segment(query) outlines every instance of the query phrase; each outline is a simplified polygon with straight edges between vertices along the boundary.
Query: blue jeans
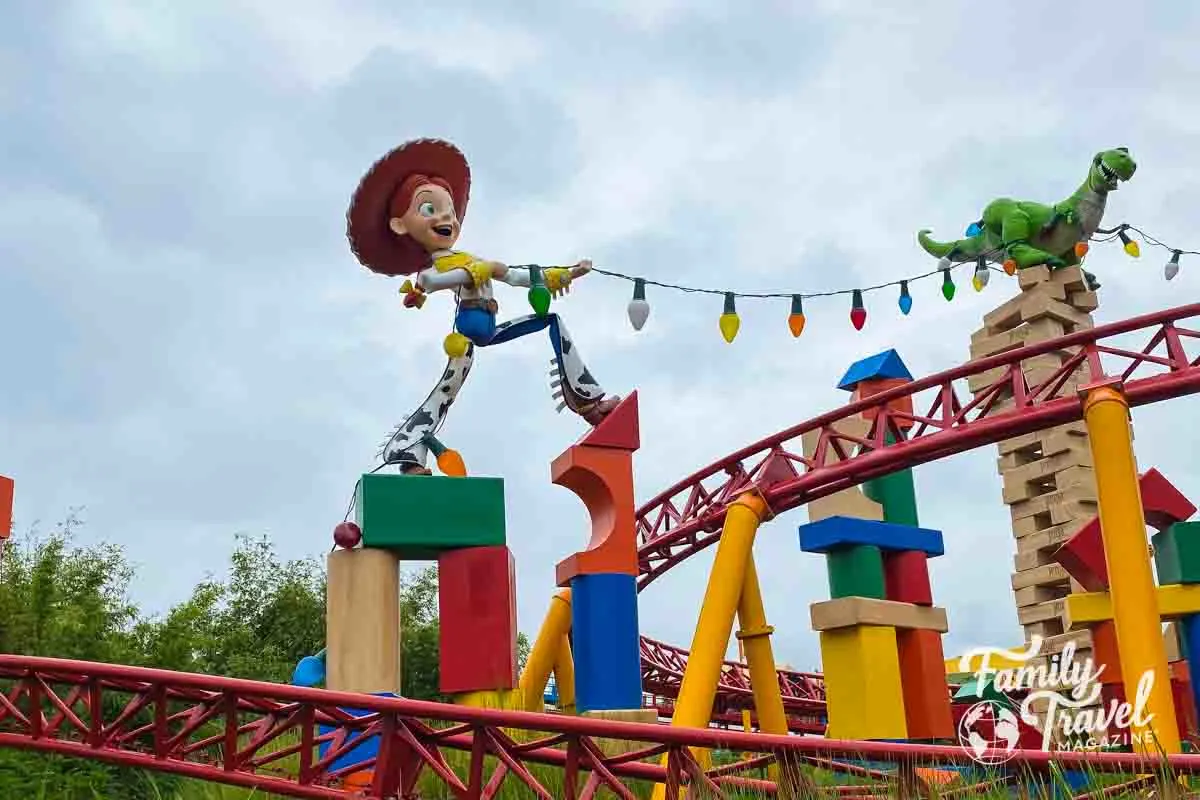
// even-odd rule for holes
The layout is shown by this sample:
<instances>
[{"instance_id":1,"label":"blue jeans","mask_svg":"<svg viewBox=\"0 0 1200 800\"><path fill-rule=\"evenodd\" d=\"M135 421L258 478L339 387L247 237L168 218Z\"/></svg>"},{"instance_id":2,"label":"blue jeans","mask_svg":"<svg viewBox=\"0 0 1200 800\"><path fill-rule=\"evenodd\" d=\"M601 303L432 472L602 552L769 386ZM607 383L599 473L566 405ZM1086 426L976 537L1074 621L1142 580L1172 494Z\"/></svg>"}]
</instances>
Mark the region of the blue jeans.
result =
<instances>
[{"instance_id":1,"label":"blue jeans","mask_svg":"<svg viewBox=\"0 0 1200 800\"><path fill-rule=\"evenodd\" d=\"M555 314L551 313L544 316L528 315L497 325L495 315L477 307L459 310L455 320L455 329L477 346L482 347L500 344L549 328L552 347L561 367L562 346L559 331L559 317Z\"/></svg>"}]
</instances>

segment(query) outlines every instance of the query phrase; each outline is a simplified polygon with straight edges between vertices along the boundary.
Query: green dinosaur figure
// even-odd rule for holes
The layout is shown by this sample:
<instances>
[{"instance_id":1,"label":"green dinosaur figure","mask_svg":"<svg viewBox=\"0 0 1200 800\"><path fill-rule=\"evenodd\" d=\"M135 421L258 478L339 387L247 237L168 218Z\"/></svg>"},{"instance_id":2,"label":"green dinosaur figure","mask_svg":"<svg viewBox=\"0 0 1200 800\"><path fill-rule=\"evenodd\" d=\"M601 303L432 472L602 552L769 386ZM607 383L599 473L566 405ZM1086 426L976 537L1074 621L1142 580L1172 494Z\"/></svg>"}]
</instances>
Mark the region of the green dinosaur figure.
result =
<instances>
[{"instance_id":1,"label":"green dinosaur figure","mask_svg":"<svg viewBox=\"0 0 1200 800\"><path fill-rule=\"evenodd\" d=\"M1055 205L1005 198L996 199L985 207L981 220L969 227L967 237L953 242L938 242L929 237L930 230L920 230L917 240L925 251L940 258L943 267L980 258L999 264L1011 258L1019 270L1042 264L1054 269L1079 264L1081 256L1076 253L1075 243L1087 241L1100 226L1109 192L1117 190L1120 182L1131 180L1137 166L1125 147L1099 152L1093 159L1085 181L1069 198ZM1091 289L1100 288L1093 274L1084 272Z\"/></svg>"}]
</instances>

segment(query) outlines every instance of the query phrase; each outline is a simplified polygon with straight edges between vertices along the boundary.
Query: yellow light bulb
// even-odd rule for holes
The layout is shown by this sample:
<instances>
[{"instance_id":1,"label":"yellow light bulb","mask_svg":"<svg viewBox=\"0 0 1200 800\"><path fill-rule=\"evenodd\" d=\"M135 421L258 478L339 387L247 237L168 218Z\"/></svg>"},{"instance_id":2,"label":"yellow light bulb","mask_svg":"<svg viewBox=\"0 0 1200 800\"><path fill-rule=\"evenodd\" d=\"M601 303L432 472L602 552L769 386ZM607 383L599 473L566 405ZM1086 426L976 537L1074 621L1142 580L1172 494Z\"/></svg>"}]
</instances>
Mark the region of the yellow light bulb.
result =
<instances>
[{"instance_id":1,"label":"yellow light bulb","mask_svg":"<svg viewBox=\"0 0 1200 800\"><path fill-rule=\"evenodd\" d=\"M740 327L740 320L737 314L735 304L735 294L729 291L725 296L723 312L719 319L719 328L727 343L732 343L737 334Z\"/></svg>"},{"instance_id":2,"label":"yellow light bulb","mask_svg":"<svg viewBox=\"0 0 1200 800\"><path fill-rule=\"evenodd\" d=\"M1131 239L1124 244L1124 251L1130 256L1135 258L1140 256L1140 250L1138 242Z\"/></svg>"},{"instance_id":3,"label":"yellow light bulb","mask_svg":"<svg viewBox=\"0 0 1200 800\"><path fill-rule=\"evenodd\" d=\"M972 285L976 292L982 291L983 287L983 283L978 274L976 274L972 280Z\"/></svg>"}]
</instances>

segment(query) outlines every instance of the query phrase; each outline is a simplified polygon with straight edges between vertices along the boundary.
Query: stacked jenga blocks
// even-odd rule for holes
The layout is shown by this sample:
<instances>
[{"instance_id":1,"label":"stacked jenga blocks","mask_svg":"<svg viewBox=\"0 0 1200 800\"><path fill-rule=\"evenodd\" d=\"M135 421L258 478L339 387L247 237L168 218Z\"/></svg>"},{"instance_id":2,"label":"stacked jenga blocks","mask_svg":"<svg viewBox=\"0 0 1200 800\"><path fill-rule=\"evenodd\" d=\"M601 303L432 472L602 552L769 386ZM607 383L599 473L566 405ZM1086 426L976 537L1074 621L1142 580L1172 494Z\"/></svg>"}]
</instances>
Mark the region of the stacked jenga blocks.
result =
<instances>
[{"instance_id":1,"label":"stacked jenga blocks","mask_svg":"<svg viewBox=\"0 0 1200 800\"><path fill-rule=\"evenodd\" d=\"M1009 506L1017 548L1012 584L1019 617L1028 642L1035 634L1043 639L1042 656L1058 653L1072 641L1084 656L1088 647L1087 631L1065 633L1062 599L1073 590L1069 573L1053 559L1056 550L1098 512L1097 496L1086 427L1081 421L1027 434L999 443L998 468L1003 480L1002 499ZM984 316L984 327L972 334L970 358L978 360L1094 327L1091 312L1097 308L1097 297L1087 286L1079 266L1051 271L1040 266L1018 272L1021 293ZM1085 370L1063 370L1069 352L1053 351L1020 362L1029 392L1043 397L1072 396L1085 378ZM1002 367L970 377L969 389L977 394L986 390L1005 373ZM1003 389L994 397L1001 408L1013 402L1011 389Z\"/></svg>"},{"instance_id":2,"label":"stacked jenga blocks","mask_svg":"<svg viewBox=\"0 0 1200 800\"><path fill-rule=\"evenodd\" d=\"M335 551L330 557L354 557L358 554L386 553L396 560L437 560L439 581L439 689L461 703L479 706L506 707L514 703L517 680L517 624L515 602L515 566L506 539L503 480L497 478L431 476L373 473L362 476L356 494L356 520L362 531L362 549ZM362 629L355 637L380 636L380 631ZM366 603L356 604L354 615L363 615ZM329 634L331 658L335 633L331 624ZM354 686L329 686L336 689L361 690Z\"/></svg>"},{"instance_id":3,"label":"stacked jenga blocks","mask_svg":"<svg viewBox=\"0 0 1200 800\"><path fill-rule=\"evenodd\" d=\"M552 481L574 492L586 505L593 525L588 546L557 564L557 585L571 590L571 641L575 662L575 697L578 712L633 721L656 722L656 711L642 709L642 694L636 580L638 569L632 459L640 444L637 392L631 393L595 428L559 456L551 465Z\"/></svg>"},{"instance_id":4,"label":"stacked jenga blocks","mask_svg":"<svg viewBox=\"0 0 1200 800\"><path fill-rule=\"evenodd\" d=\"M812 625L820 634L829 723L827 736L840 739L940 739L954 736L940 635L949 630L945 610L933 607L926 559L944 553L941 532L911 526L846 516L832 516L800 527L801 550L826 555L832 600L811 606Z\"/></svg>"}]
</instances>

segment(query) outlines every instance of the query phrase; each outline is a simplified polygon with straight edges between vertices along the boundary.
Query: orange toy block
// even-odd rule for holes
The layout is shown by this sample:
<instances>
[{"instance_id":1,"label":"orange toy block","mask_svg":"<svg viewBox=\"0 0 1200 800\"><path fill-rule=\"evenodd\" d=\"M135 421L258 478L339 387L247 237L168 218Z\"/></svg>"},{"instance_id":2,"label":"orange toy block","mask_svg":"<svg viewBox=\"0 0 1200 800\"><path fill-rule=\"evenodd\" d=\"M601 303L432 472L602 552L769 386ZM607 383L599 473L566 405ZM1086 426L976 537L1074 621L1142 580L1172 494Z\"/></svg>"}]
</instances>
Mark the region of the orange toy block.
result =
<instances>
[{"instance_id":1,"label":"orange toy block","mask_svg":"<svg viewBox=\"0 0 1200 800\"><path fill-rule=\"evenodd\" d=\"M920 551L892 551L884 553L885 591L887 600L931 607L933 603L928 567L928 555Z\"/></svg>"},{"instance_id":2,"label":"orange toy block","mask_svg":"<svg viewBox=\"0 0 1200 800\"><path fill-rule=\"evenodd\" d=\"M946 686L945 661L940 632L920 629L902 630L896 632L907 732L909 739L948 739L956 737L951 709L951 698Z\"/></svg>"},{"instance_id":3,"label":"orange toy block","mask_svg":"<svg viewBox=\"0 0 1200 800\"><path fill-rule=\"evenodd\" d=\"M1096 669L1103 667L1103 672L1098 679L1103 684L1123 684L1122 671L1117 644L1115 621L1106 620L1091 627L1092 645L1092 656Z\"/></svg>"},{"instance_id":4,"label":"orange toy block","mask_svg":"<svg viewBox=\"0 0 1200 800\"><path fill-rule=\"evenodd\" d=\"M14 486L14 480L0 475L0 540L5 540L10 536L13 516Z\"/></svg>"},{"instance_id":5,"label":"orange toy block","mask_svg":"<svg viewBox=\"0 0 1200 800\"><path fill-rule=\"evenodd\" d=\"M568 557L557 565L556 582L559 587L568 587L575 576L586 574L615 574L638 575L638 569L633 480L631 451L607 447L595 447L578 444L571 447L554 461L551 468L553 482L574 492L587 506L592 523L591 537L587 548Z\"/></svg>"},{"instance_id":6,"label":"orange toy block","mask_svg":"<svg viewBox=\"0 0 1200 800\"><path fill-rule=\"evenodd\" d=\"M877 378L863 380L857 383L852 396L854 401L858 401L900 386L912 383L911 379L897 378ZM894 399L887 404L887 408L892 411L912 415L913 410L912 394ZM911 428L913 424L913 420L896 420L897 427L903 430ZM862 415L865 419L874 420L877 415L877 409L872 408L864 411Z\"/></svg>"}]
</instances>

